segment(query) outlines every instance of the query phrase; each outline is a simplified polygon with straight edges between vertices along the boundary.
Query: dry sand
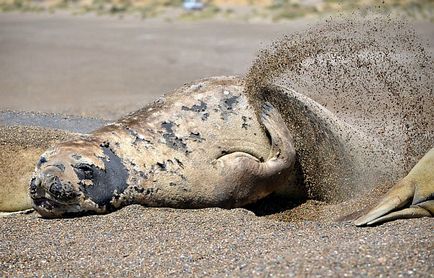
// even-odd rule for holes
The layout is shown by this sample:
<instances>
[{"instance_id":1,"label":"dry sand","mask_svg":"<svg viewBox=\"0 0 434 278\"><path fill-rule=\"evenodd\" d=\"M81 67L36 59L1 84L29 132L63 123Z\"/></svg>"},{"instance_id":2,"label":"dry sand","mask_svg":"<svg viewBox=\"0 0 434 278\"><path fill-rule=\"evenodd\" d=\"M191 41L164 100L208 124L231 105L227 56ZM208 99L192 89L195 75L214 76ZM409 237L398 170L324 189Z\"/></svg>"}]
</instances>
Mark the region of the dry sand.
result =
<instances>
[{"instance_id":1,"label":"dry sand","mask_svg":"<svg viewBox=\"0 0 434 278\"><path fill-rule=\"evenodd\" d=\"M244 209L226 210L219 209L185 210L146 208L138 206L131 206L108 215L56 220L43 220L33 214L1 219L2 229L1 237L0 270L3 276L113 276L117 277L138 276L148 277L187 276L242 277L349 276L433 277L433 219L417 219L393 222L372 228L357 228L348 222L332 223L308 222L288 223L268 220L257 217Z\"/></svg>"},{"instance_id":2,"label":"dry sand","mask_svg":"<svg viewBox=\"0 0 434 278\"><path fill-rule=\"evenodd\" d=\"M370 228L356 228L349 220L337 221L357 217L366 206L371 205L391 184L387 184L364 196L339 204L327 204L311 200L299 206L292 204L281 205L278 199L267 200L248 209L266 217L260 217L245 209L225 210L220 209L182 210L147 208L131 206L108 215L44 221L35 214L12 216L0 219L0 276L143 276L147 277L186 276L348 276L385 276L432 277L434 270L433 218L402 220ZM165 23L56 15L36 15L0 14L0 88L1 130L1 172L3 178L18 178L13 167L8 167L10 161L18 162L28 159L16 154L31 147L34 157L51 142L65 138L65 134L57 128L69 130L77 126L90 128L103 122L95 119L68 117L62 115L17 113L4 110L9 109L73 114L112 119L135 109L159 95L188 81L202 77L221 74L245 73L262 41L266 42L284 33L305 28L307 22L297 22L293 25L283 25L224 23L202 23L174 25ZM428 41L434 42L434 29L430 23L418 23L419 30ZM431 42L429 50L433 54Z\"/></svg>"},{"instance_id":3,"label":"dry sand","mask_svg":"<svg viewBox=\"0 0 434 278\"><path fill-rule=\"evenodd\" d=\"M87 16L70 16L59 14L11 14L0 14L0 109L35 111L81 115L114 119L136 110L157 97L186 83L198 79L212 76L242 74L246 72L259 48L274 39L285 33L304 28L308 22L300 21L289 24L256 24L216 22L182 22L172 23L157 21L141 21L128 18L121 20L114 18Z\"/></svg>"}]
</instances>

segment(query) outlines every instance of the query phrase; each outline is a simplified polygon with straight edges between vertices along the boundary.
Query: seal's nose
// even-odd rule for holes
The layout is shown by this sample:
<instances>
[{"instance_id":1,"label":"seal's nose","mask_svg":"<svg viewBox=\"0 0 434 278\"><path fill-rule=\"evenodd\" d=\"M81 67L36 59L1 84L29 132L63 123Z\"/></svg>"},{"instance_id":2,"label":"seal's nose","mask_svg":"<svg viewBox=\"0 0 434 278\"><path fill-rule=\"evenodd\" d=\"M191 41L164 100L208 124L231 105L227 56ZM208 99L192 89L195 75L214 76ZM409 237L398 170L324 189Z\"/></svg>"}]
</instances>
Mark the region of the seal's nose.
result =
<instances>
[{"instance_id":1,"label":"seal's nose","mask_svg":"<svg viewBox=\"0 0 434 278\"><path fill-rule=\"evenodd\" d=\"M50 180L49 192L55 196L57 197L60 196L63 190L62 185L58 177L57 176L53 176Z\"/></svg>"},{"instance_id":2,"label":"seal's nose","mask_svg":"<svg viewBox=\"0 0 434 278\"><path fill-rule=\"evenodd\" d=\"M64 201L70 200L76 196L70 183L66 182L67 183L62 183L59 178L60 177L54 176L52 176L47 179L47 187L50 194L57 199Z\"/></svg>"},{"instance_id":3,"label":"seal's nose","mask_svg":"<svg viewBox=\"0 0 434 278\"><path fill-rule=\"evenodd\" d=\"M30 192L31 196L35 196L37 194L38 188L39 188L41 184L41 180L38 177L34 177L34 179L33 177L30 183Z\"/></svg>"}]
</instances>

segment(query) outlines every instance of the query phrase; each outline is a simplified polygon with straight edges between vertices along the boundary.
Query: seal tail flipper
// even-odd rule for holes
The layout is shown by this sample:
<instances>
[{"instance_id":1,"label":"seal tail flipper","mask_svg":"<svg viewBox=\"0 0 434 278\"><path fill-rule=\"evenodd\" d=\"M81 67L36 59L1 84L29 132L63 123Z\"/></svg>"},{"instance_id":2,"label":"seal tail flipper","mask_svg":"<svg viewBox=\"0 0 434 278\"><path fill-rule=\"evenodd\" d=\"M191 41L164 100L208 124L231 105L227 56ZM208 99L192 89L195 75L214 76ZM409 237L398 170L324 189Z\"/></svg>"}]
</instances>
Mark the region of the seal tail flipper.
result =
<instances>
[{"instance_id":1,"label":"seal tail flipper","mask_svg":"<svg viewBox=\"0 0 434 278\"><path fill-rule=\"evenodd\" d=\"M355 226L372 225L401 218L414 218L434 215L434 147L414 166L410 173L391 189L375 208L370 211L365 215L354 221Z\"/></svg>"},{"instance_id":2,"label":"seal tail flipper","mask_svg":"<svg viewBox=\"0 0 434 278\"><path fill-rule=\"evenodd\" d=\"M354 224L357 226L368 225L376 219L384 216L393 211L404 207L410 203L412 198L414 194L414 186L405 182L405 180L403 180L396 185L387 193L376 207L371 210L365 215L355 220Z\"/></svg>"}]
</instances>

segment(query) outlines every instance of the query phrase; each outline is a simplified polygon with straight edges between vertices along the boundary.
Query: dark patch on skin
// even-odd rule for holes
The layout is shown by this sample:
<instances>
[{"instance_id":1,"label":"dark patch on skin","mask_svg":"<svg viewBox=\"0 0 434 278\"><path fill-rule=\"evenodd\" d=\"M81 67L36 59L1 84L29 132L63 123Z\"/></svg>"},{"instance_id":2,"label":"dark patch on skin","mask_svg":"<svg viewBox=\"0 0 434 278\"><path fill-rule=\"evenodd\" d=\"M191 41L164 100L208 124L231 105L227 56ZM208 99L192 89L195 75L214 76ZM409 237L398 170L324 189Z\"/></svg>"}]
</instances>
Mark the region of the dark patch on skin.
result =
<instances>
[{"instance_id":1,"label":"dark patch on skin","mask_svg":"<svg viewBox=\"0 0 434 278\"><path fill-rule=\"evenodd\" d=\"M225 121L229 120L228 119L228 115L231 113L235 113L234 110L235 106L239 103L239 100L240 96L231 96L222 100L218 107L220 108L221 119Z\"/></svg>"},{"instance_id":2,"label":"dark patch on skin","mask_svg":"<svg viewBox=\"0 0 434 278\"><path fill-rule=\"evenodd\" d=\"M40 157L39 162L38 160L37 167L39 168L42 164L47 162L46 158L44 157Z\"/></svg>"},{"instance_id":3,"label":"dark patch on skin","mask_svg":"<svg viewBox=\"0 0 434 278\"><path fill-rule=\"evenodd\" d=\"M36 195L37 191L36 179L37 178L33 177L30 182L29 188L30 192L31 197L32 196Z\"/></svg>"},{"instance_id":4,"label":"dark patch on skin","mask_svg":"<svg viewBox=\"0 0 434 278\"><path fill-rule=\"evenodd\" d=\"M193 140L195 142L199 142L199 143L205 140L203 137L202 138L199 132L191 132L189 138Z\"/></svg>"},{"instance_id":5,"label":"dark patch on skin","mask_svg":"<svg viewBox=\"0 0 434 278\"><path fill-rule=\"evenodd\" d=\"M53 210L55 208L54 203L49 200L45 198L35 198L37 199L33 199L34 206L43 208L47 210Z\"/></svg>"},{"instance_id":6,"label":"dark patch on skin","mask_svg":"<svg viewBox=\"0 0 434 278\"><path fill-rule=\"evenodd\" d=\"M71 154L71 157L77 160L79 160L83 157L77 154L73 154L72 156Z\"/></svg>"},{"instance_id":7,"label":"dark patch on skin","mask_svg":"<svg viewBox=\"0 0 434 278\"><path fill-rule=\"evenodd\" d=\"M86 196L90 198L94 202L99 205L107 205L113 197L115 190L118 194L123 192L127 187L128 172L122 163L121 159L109 148L102 146L104 155L108 158L103 158L103 162L105 166L105 171L93 165L88 165L80 164L74 167L74 169L80 179L90 177L93 183L92 185L86 187L82 185L80 188Z\"/></svg>"},{"instance_id":8,"label":"dark patch on skin","mask_svg":"<svg viewBox=\"0 0 434 278\"><path fill-rule=\"evenodd\" d=\"M136 185L134 185L133 188L136 192L141 193L142 193L146 190L144 188Z\"/></svg>"},{"instance_id":9,"label":"dark patch on skin","mask_svg":"<svg viewBox=\"0 0 434 278\"><path fill-rule=\"evenodd\" d=\"M242 120L243 122L241 128L242 126L242 128L247 130L250 126L250 124L248 124L248 120L252 120L252 118L251 117L247 118L246 116L242 116Z\"/></svg>"},{"instance_id":10,"label":"dark patch on skin","mask_svg":"<svg viewBox=\"0 0 434 278\"><path fill-rule=\"evenodd\" d=\"M162 162L156 162L158 163L151 165L147 174L150 177L146 179L152 179L153 182L158 182L158 173L163 172L167 174L179 177L181 180L185 181L188 179L183 175L182 170L184 167L183 163L178 159L176 158L172 158L174 159L169 159Z\"/></svg>"},{"instance_id":11,"label":"dark patch on skin","mask_svg":"<svg viewBox=\"0 0 434 278\"><path fill-rule=\"evenodd\" d=\"M38 185L36 182L37 178L33 177L30 183L29 190L31 198L39 196L44 196L45 194L45 193L44 189L40 186L41 182L39 179Z\"/></svg>"},{"instance_id":12,"label":"dark patch on skin","mask_svg":"<svg viewBox=\"0 0 434 278\"><path fill-rule=\"evenodd\" d=\"M183 105L181 109L185 111L192 111L201 114L201 119L202 121L206 121L208 118L210 113L206 112L207 108L207 103L206 103L201 100L199 104L196 104L189 108L189 107L184 106Z\"/></svg>"},{"instance_id":13,"label":"dark patch on skin","mask_svg":"<svg viewBox=\"0 0 434 278\"><path fill-rule=\"evenodd\" d=\"M146 179L149 177L142 171L138 171L139 176L142 178Z\"/></svg>"},{"instance_id":14,"label":"dark patch on skin","mask_svg":"<svg viewBox=\"0 0 434 278\"><path fill-rule=\"evenodd\" d=\"M110 144L109 142L105 141L101 144L99 145L104 148L109 148Z\"/></svg>"},{"instance_id":15,"label":"dark patch on skin","mask_svg":"<svg viewBox=\"0 0 434 278\"><path fill-rule=\"evenodd\" d=\"M93 179L94 165L93 167L87 164L81 163L74 166L74 168L75 173L76 173L79 180L91 180Z\"/></svg>"},{"instance_id":16,"label":"dark patch on skin","mask_svg":"<svg viewBox=\"0 0 434 278\"><path fill-rule=\"evenodd\" d=\"M120 194L116 193L113 194L113 199L115 200L119 200L121 196Z\"/></svg>"},{"instance_id":17,"label":"dark patch on skin","mask_svg":"<svg viewBox=\"0 0 434 278\"><path fill-rule=\"evenodd\" d=\"M181 168L183 169L184 167L183 163L177 158L174 158L174 159L180 167Z\"/></svg>"},{"instance_id":18,"label":"dark patch on skin","mask_svg":"<svg viewBox=\"0 0 434 278\"><path fill-rule=\"evenodd\" d=\"M51 165L57 168L61 171L64 172L65 168L65 166L63 164L59 163Z\"/></svg>"},{"instance_id":19,"label":"dark patch on skin","mask_svg":"<svg viewBox=\"0 0 434 278\"><path fill-rule=\"evenodd\" d=\"M209 113L203 113L202 117L201 118L202 121L206 121L208 119L209 115Z\"/></svg>"},{"instance_id":20,"label":"dark patch on skin","mask_svg":"<svg viewBox=\"0 0 434 278\"><path fill-rule=\"evenodd\" d=\"M224 100L224 104L225 104L227 110L233 110L233 107L240 102L238 101L239 97L240 96L232 96Z\"/></svg>"},{"instance_id":21,"label":"dark patch on skin","mask_svg":"<svg viewBox=\"0 0 434 278\"><path fill-rule=\"evenodd\" d=\"M156 163L159 168L160 171L166 171L167 169L166 162L162 162L162 163L160 162L158 162Z\"/></svg>"},{"instance_id":22,"label":"dark patch on skin","mask_svg":"<svg viewBox=\"0 0 434 278\"><path fill-rule=\"evenodd\" d=\"M207 108L207 104L205 102L201 101L200 102L199 106L198 104L193 105L191 108L184 106L183 105L181 109L185 111L191 111L199 113L201 112L205 112Z\"/></svg>"},{"instance_id":23,"label":"dark patch on skin","mask_svg":"<svg viewBox=\"0 0 434 278\"><path fill-rule=\"evenodd\" d=\"M187 146L183 141L183 140L175 135L173 129L174 124L170 121L166 121L161 124L161 125L165 130L166 131L162 135L166 142L166 145L173 149L177 150L179 149L184 150L187 155L190 152L187 150Z\"/></svg>"},{"instance_id":24,"label":"dark patch on skin","mask_svg":"<svg viewBox=\"0 0 434 278\"><path fill-rule=\"evenodd\" d=\"M128 127L124 128L126 129L130 136L132 136L134 138L133 145L137 145L138 142L142 142L146 144L151 144L151 141L146 139L135 130L132 129ZM149 147L145 145L145 148Z\"/></svg>"},{"instance_id":25,"label":"dark patch on skin","mask_svg":"<svg viewBox=\"0 0 434 278\"><path fill-rule=\"evenodd\" d=\"M68 201L75 198L78 195L74 191L72 186L70 182L61 182L61 181L58 176L53 176L49 178L46 182L50 185L48 190L51 195L57 200L64 201Z\"/></svg>"}]
</instances>

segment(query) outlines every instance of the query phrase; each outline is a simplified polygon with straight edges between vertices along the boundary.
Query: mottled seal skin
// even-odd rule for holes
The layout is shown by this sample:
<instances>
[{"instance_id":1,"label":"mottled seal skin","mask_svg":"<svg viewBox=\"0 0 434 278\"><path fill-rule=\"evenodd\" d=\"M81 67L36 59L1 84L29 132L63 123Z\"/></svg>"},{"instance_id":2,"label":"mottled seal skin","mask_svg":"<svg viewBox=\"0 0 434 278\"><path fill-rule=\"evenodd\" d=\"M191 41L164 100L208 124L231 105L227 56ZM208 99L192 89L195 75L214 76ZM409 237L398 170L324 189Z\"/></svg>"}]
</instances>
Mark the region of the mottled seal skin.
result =
<instances>
[{"instance_id":1,"label":"mottled seal skin","mask_svg":"<svg viewBox=\"0 0 434 278\"><path fill-rule=\"evenodd\" d=\"M264 103L259 121L243 92L244 82L234 77L217 77L203 80L183 87L159 99L152 104L88 135L84 135L77 139L55 145L41 156L30 184L30 193L34 208L44 217L63 217L94 213L106 213L131 204L185 208L219 207L228 208L244 206L290 185L294 175L295 152L292 143L292 137L279 113L270 104Z\"/></svg>"}]
</instances>

